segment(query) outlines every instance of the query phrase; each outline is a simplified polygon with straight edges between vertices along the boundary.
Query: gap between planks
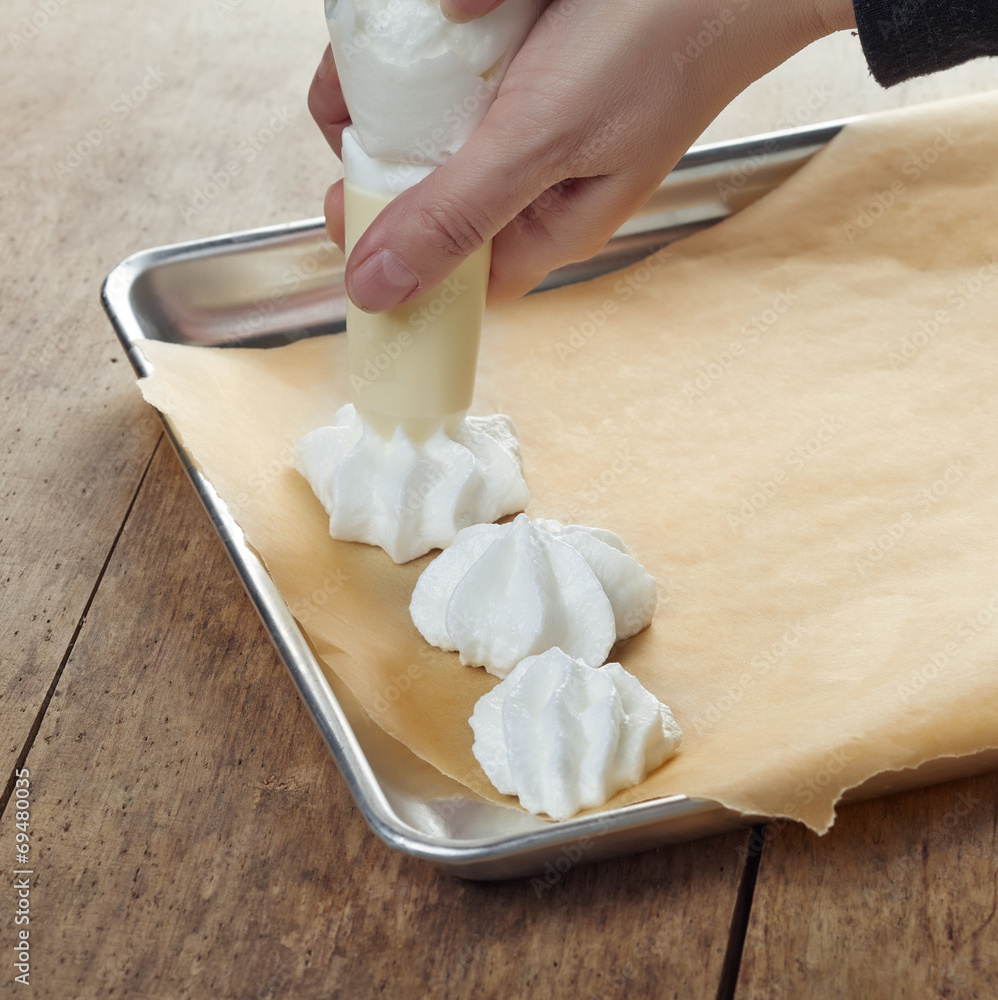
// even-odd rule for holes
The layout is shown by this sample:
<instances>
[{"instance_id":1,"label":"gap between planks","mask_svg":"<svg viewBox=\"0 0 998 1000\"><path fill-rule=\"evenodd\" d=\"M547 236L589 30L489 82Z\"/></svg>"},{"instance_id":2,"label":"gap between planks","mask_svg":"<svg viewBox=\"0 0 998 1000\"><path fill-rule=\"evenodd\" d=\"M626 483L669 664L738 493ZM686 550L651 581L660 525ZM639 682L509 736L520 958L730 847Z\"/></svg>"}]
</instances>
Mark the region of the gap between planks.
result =
<instances>
[{"instance_id":1,"label":"gap between planks","mask_svg":"<svg viewBox=\"0 0 998 1000\"><path fill-rule=\"evenodd\" d=\"M15 776L24 766L50 704L103 580L108 568L164 436L161 432L157 438L122 520L99 571L89 596L34 720L7 780L0 801L0 818L4 815L15 785Z\"/></svg>"},{"instance_id":2,"label":"gap between planks","mask_svg":"<svg viewBox=\"0 0 998 1000\"><path fill-rule=\"evenodd\" d=\"M734 1000L738 982L741 963L762 853L765 848L766 823L753 827L742 875L733 909L726 950L721 971L716 1000Z\"/></svg>"}]
</instances>

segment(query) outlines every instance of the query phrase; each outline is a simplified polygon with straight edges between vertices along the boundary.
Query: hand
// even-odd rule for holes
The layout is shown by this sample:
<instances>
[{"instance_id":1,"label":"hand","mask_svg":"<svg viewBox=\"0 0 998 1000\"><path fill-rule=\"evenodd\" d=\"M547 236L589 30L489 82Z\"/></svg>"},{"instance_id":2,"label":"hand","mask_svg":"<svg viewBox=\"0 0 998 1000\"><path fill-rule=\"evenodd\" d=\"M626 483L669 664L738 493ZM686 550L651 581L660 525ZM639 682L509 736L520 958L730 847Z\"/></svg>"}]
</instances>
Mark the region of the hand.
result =
<instances>
[{"instance_id":1,"label":"hand","mask_svg":"<svg viewBox=\"0 0 998 1000\"><path fill-rule=\"evenodd\" d=\"M355 304L369 311L381 311L409 301L443 280L465 257L494 236L489 296L491 302L525 294L555 267L592 256L643 203L716 114L744 87L814 40L834 30L855 26L850 0L552 0L516 56L483 123L456 154L428 178L399 196L384 210L353 248L346 272L347 289ZM337 155L348 114L328 49L310 90L309 108ZM325 209L330 237L343 245L342 187L336 184L327 195ZM449 0L453 8L476 17L497 5L493 0Z\"/></svg>"},{"instance_id":2,"label":"hand","mask_svg":"<svg viewBox=\"0 0 998 1000\"><path fill-rule=\"evenodd\" d=\"M440 0L440 7L445 16L451 20L460 23L464 23L482 16L501 5L504 0Z\"/></svg>"}]
</instances>

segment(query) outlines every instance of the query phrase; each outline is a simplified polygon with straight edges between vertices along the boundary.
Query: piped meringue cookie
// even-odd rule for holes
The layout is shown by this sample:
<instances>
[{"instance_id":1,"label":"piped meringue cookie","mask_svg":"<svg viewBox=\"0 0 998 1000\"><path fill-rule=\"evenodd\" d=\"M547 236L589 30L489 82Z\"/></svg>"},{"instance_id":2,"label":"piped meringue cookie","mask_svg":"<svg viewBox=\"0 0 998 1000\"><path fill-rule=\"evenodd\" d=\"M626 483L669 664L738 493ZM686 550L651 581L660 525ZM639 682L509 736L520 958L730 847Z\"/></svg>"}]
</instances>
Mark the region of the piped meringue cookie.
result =
<instances>
[{"instance_id":1,"label":"piped meringue cookie","mask_svg":"<svg viewBox=\"0 0 998 1000\"><path fill-rule=\"evenodd\" d=\"M617 662L594 668L556 648L522 660L513 671L477 702L470 723L476 737L472 752L499 793L517 796L522 806L533 814L544 813L554 819L566 819L582 809L601 805L618 791L637 784L676 752L683 735L671 712Z\"/></svg>"},{"instance_id":2,"label":"piped meringue cookie","mask_svg":"<svg viewBox=\"0 0 998 1000\"><path fill-rule=\"evenodd\" d=\"M295 468L305 477L330 517L330 535L337 539L362 542L382 547L396 563L407 562L432 550L449 546L462 529L522 510L529 501L529 492L521 474L522 465L516 429L508 416L465 417L449 435L442 427L424 441L414 441L399 426L390 440L383 437L369 425L350 403L340 408L332 425L311 431L300 440L295 451Z\"/></svg>"},{"instance_id":3,"label":"piped meringue cookie","mask_svg":"<svg viewBox=\"0 0 998 1000\"><path fill-rule=\"evenodd\" d=\"M521 513L510 524L477 524L461 531L451 545L422 572L413 592L409 614L426 641L445 650L457 651L464 665L483 666L495 676L504 677L522 660L556 646L594 668L604 662L616 640L634 636L651 622L657 602L656 582L628 552L626 546L613 532L541 519L533 521Z\"/></svg>"}]
</instances>

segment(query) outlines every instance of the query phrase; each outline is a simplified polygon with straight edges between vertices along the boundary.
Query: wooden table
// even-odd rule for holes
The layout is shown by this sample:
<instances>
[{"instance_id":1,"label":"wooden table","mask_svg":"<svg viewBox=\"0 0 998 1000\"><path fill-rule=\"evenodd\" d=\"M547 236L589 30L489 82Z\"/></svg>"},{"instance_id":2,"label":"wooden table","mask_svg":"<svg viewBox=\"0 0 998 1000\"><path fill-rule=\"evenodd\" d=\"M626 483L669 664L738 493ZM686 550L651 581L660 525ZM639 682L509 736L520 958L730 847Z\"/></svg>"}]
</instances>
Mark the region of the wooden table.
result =
<instances>
[{"instance_id":1,"label":"wooden table","mask_svg":"<svg viewBox=\"0 0 998 1000\"><path fill-rule=\"evenodd\" d=\"M988 776L844 808L833 832L821 839L792 826L741 832L574 870L540 896L527 882L465 883L388 850L368 831L260 625L152 412L138 397L132 373L97 303L101 279L126 254L148 246L317 215L334 164L304 109L304 95L325 36L320 0L176 0L168 5L9 0L2 22L0 153L0 396L0 602L4 787L0 842L4 868L15 869L14 769L30 772L30 992L13 983L18 875L2 879L0 995L55 998L484 997L996 997L996 776ZM742 96L712 127L707 138L725 138L997 85L995 64L983 62L885 93L869 81L856 41L845 34L810 49Z\"/></svg>"}]
</instances>

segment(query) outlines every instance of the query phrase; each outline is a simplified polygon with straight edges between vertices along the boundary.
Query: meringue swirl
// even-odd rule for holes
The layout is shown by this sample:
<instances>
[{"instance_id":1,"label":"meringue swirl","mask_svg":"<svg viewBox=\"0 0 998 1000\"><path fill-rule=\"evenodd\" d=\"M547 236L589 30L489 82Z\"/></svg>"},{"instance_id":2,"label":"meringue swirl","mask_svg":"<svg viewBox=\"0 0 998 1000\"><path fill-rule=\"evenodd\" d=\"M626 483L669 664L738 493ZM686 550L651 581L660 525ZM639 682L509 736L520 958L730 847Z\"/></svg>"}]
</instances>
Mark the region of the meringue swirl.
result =
<instances>
[{"instance_id":1,"label":"meringue swirl","mask_svg":"<svg viewBox=\"0 0 998 1000\"><path fill-rule=\"evenodd\" d=\"M466 526L492 521L525 508L530 496L521 473L522 464L516 430L511 419L503 415L464 418L450 435L441 427L425 441L415 442L399 426L390 440L383 437L369 425L350 403L339 409L332 425L311 431L302 438L295 451L295 467L309 483L329 516L331 537L381 546L396 563L404 563L437 548L445 548Z\"/></svg>"},{"instance_id":2,"label":"meringue swirl","mask_svg":"<svg viewBox=\"0 0 998 1000\"><path fill-rule=\"evenodd\" d=\"M594 668L605 661L615 641L636 634L650 623L657 603L657 586L614 532L542 519L533 522L522 513L511 524L481 524L463 529L448 548L424 570L416 584L410 604L411 619L427 641L443 649L458 651L462 664L480 666L503 678L523 659L557 646Z\"/></svg>"},{"instance_id":3,"label":"meringue swirl","mask_svg":"<svg viewBox=\"0 0 998 1000\"><path fill-rule=\"evenodd\" d=\"M635 785L677 751L683 735L671 712L617 662L596 669L556 648L525 659L503 680L477 702L470 723L476 737L472 752L499 793L517 796L522 806L532 813L544 813L554 819L566 819L581 809L601 805L619 790Z\"/></svg>"}]
</instances>

